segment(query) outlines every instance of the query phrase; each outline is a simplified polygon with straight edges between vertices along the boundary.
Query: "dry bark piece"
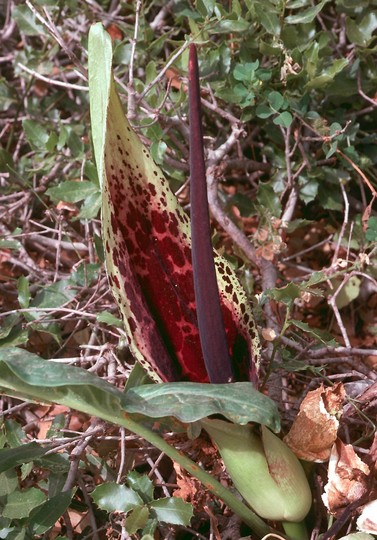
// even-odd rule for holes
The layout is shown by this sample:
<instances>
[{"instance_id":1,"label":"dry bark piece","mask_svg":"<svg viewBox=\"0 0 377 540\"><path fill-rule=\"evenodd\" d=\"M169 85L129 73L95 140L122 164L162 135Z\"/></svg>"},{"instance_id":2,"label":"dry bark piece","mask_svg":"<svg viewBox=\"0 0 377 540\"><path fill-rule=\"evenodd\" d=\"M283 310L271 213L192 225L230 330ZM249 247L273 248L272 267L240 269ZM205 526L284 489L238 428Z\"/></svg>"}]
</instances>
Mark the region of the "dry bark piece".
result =
<instances>
[{"instance_id":1,"label":"dry bark piece","mask_svg":"<svg viewBox=\"0 0 377 540\"><path fill-rule=\"evenodd\" d=\"M342 403L345 396L345 392L342 383L338 383L333 387L325 389L323 385L313 391L309 392L301 404L298 414L289 432L284 439L286 443L296 455L299 458L307 461L322 462L326 461L330 458L331 449L337 437L337 432L339 424L339 417L342 412Z\"/></svg>"}]
</instances>

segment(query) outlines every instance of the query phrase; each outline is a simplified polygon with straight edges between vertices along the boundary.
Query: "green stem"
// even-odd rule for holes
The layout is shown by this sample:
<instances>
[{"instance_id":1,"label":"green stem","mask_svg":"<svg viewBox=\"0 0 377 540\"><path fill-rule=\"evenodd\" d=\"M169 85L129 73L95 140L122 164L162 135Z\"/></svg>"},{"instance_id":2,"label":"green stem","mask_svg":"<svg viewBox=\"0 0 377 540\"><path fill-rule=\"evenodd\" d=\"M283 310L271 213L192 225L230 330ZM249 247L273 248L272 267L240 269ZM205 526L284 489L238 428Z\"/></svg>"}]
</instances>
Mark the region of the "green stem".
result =
<instances>
[{"instance_id":1,"label":"green stem","mask_svg":"<svg viewBox=\"0 0 377 540\"><path fill-rule=\"evenodd\" d=\"M282 524L285 532L289 539L290 540L309 540L306 526L304 521L300 522L283 522Z\"/></svg>"},{"instance_id":2,"label":"green stem","mask_svg":"<svg viewBox=\"0 0 377 540\"><path fill-rule=\"evenodd\" d=\"M208 473L204 471L190 459L182 454L169 444L161 437L146 427L126 416L123 420L117 418L117 423L148 441L177 463L188 472L195 477L210 491L221 500L255 532L258 536L262 537L271 532L271 528L266 523L244 504L232 493ZM114 418L106 418L107 414L102 414L102 418L114 423Z\"/></svg>"}]
</instances>

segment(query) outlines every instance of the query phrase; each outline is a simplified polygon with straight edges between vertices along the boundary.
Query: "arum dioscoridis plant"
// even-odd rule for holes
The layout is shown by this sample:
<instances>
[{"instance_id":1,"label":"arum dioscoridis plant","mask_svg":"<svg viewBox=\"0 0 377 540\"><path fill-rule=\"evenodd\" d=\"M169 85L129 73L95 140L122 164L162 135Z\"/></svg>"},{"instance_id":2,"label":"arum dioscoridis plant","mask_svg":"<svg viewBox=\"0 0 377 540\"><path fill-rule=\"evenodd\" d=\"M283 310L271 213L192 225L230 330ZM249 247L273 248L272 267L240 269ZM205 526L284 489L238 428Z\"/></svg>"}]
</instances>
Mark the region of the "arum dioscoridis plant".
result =
<instances>
[{"instance_id":1,"label":"arum dioscoridis plant","mask_svg":"<svg viewBox=\"0 0 377 540\"><path fill-rule=\"evenodd\" d=\"M191 44L189 59L190 149L191 188L191 231L188 217L178 203L160 169L155 165L148 152L123 115L122 108L111 72L102 87L108 94L108 106L90 113L102 115L103 131L92 135L95 155L103 193L103 210L102 214L104 245L109 282L121 312L133 355L157 382L189 381L197 383L225 383L251 380L250 392L255 391L260 357L260 344L249 301L232 268L225 259L214 253L211 243L201 122L199 76L195 45ZM301 520L310 508L310 492L301 465L285 444L269 432L264 431L261 438L248 427L206 419L201 423L217 445L235 485L248 503L266 519L289 521ZM108 40L102 27L95 25L94 29L107 48ZM89 73L96 63L102 61L101 52L98 58L89 58ZM91 81L92 96L97 92L95 75ZM278 498L281 511L270 512ZM255 487L253 475L258 475L258 490ZM300 529L300 540L304 540L306 534ZM257 493L263 493L262 503ZM289 537L297 539L294 531ZM264 490L263 479L267 482Z\"/></svg>"}]
</instances>

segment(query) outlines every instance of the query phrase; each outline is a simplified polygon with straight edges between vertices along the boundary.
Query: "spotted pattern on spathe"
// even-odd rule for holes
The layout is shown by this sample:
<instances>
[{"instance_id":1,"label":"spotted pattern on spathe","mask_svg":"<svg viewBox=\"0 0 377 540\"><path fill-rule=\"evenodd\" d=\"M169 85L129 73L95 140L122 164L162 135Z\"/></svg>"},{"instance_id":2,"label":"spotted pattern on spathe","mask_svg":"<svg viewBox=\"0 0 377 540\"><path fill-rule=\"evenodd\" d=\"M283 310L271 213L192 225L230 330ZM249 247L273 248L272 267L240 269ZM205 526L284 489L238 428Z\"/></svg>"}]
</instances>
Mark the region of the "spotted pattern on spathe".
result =
<instances>
[{"instance_id":1,"label":"spotted pattern on spathe","mask_svg":"<svg viewBox=\"0 0 377 540\"><path fill-rule=\"evenodd\" d=\"M120 101L112 84L108 111L105 150L105 175L103 191L103 216L106 263L110 286L121 311L132 352L136 358L156 380L168 381L187 380L195 382L209 382L202 356L196 314L192 267L189 219L177 201L161 171L154 163L148 152L124 116ZM256 380L256 372L259 355L259 341L249 303L232 269L226 260L214 253L222 308L230 352L237 380Z\"/></svg>"}]
</instances>

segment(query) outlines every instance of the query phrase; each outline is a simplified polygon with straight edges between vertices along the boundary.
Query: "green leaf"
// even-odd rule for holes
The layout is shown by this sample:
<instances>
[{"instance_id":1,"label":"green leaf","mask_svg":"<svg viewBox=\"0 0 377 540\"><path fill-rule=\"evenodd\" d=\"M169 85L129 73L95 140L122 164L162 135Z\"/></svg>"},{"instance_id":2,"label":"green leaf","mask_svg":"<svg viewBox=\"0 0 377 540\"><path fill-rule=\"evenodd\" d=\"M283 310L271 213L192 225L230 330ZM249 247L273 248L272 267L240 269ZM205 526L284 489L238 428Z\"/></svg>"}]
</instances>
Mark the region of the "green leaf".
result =
<instances>
[{"instance_id":1,"label":"green leaf","mask_svg":"<svg viewBox=\"0 0 377 540\"><path fill-rule=\"evenodd\" d=\"M117 511L120 512L127 512L139 505L143 505L143 501L137 493L123 485L112 482L108 482L98 486L92 493L91 495L94 501L100 508L109 512Z\"/></svg>"},{"instance_id":2,"label":"green leaf","mask_svg":"<svg viewBox=\"0 0 377 540\"><path fill-rule=\"evenodd\" d=\"M29 516L30 512L35 508L39 506L44 502L46 497L41 490L32 487L23 491L15 491L9 494L7 497L6 503L2 511L2 516L12 519L21 519Z\"/></svg>"},{"instance_id":3,"label":"green leaf","mask_svg":"<svg viewBox=\"0 0 377 540\"><path fill-rule=\"evenodd\" d=\"M252 81L255 77L255 71L259 66L259 61L254 62L248 62L240 64L236 64L236 65L233 71L233 77L237 80L243 82L248 82Z\"/></svg>"},{"instance_id":4,"label":"green leaf","mask_svg":"<svg viewBox=\"0 0 377 540\"><path fill-rule=\"evenodd\" d=\"M18 476L16 470L13 468L0 473L0 497L8 495L17 489L19 484L18 481Z\"/></svg>"},{"instance_id":5,"label":"green leaf","mask_svg":"<svg viewBox=\"0 0 377 540\"><path fill-rule=\"evenodd\" d=\"M377 217L375 216L371 216L368 220L367 226L367 230L365 234L365 235L367 241L376 242L377 240Z\"/></svg>"},{"instance_id":6,"label":"green leaf","mask_svg":"<svg viewBox=\"0 0 377 540\"><path fill-rule=\"evenodd\" d=\"M256 390L251 383L245 382L226 384L209 384L181 382L179 383L167 383L155 385L146 385L131 389L125 394L124 405L128 412L142 414L153 417L174 416L183 422L193 422L214 414L221 414L234 423L243 424L254 422L266 425L274 431L279 431L279 416L274 402L269 398Z\"/></svg>"},{"instance_id":7,"label":"green leaf","mask_svg":"<svg viewBox=\"0 0 377 540\"><path fill-rule=\"evenodd\" d=\"M29 283L28 279L24 276L23 275L18 278L17 284L18 294L18 299L20 306L24 309L29 307L30 299L30 292Z\"/></svg>"},{"instance_id":8,"label":"green leaf","mask_svg":"<svg viewBox=\"0 0 377 540\"><path fill-rule=\"evenodd\" d=\"M351 276L346 283L339 291L335 299L336 306L340 309L348 305L359 296L360 291L361 281L357 276ZM342 282L338 280L332 280L337 290L340 287ZM331 294L333 294L337 291L332 291Z\"/></svg>"},{"instance_id":9,"label":"green leaf","mask_svg":"<svg viewBox=\"0 0 377 540\"><path fill-rule=\"evenodd\" d=\"M278 302L281 302L286 305L291 305L293 301L297 298L299 298L301 294L301 290L299 286L293 283L290 283L283 287L271 289L266 289L263 293L263 297L271 298Z\"/></svg>"},{"instance_id":10,"label":"green leaf","mask_svg":"<svg viewBox=\"0 0 377 540\"><path fill-rule=\"evenodd\" d=\"M273 35L277 37L280 35L281 28L281 24L278 15L271 10L272 6L270 5L266 6L261 3L256 3L254 7L256 17L258 21L265 29L268 33Z\"/></svg>"},{"instance_id":11,"label":"green leaf","mask_svg":"<svg viewBox=\"0 0 377 540\"><path fill-rule=\"evenodd\" d=\"M129 535L133 535L137 533L138 530L143 529L147 524L149 516L149 511L148 507L144 506L137 506L132 510L131 510L127 516L125 524L125 528Z\"/></svg>"},{"instance_id":12,"label":"green leaf","mask_svg":"<svg viewBox=\"0 0 377 540\"><path fill-rule=\"evenodd\" d=\"M290 112L286 111L280 113L277 117L273 119L273 123L281 126L287 128L292 124L293 120L293 118Z\"/></svg>"},{"instance_id":13,"label":"green leaf","mask_svg":"<svg viewBox=\"0 0 377 540\"><path fill-rule=\"evenodd\" d=\"M16 21L18 28L28 36L40 36L45 33L44 26L37 22L35 16L32 12L27 5L19 4L13 8L12 13L12 18Z\"/></svg>"},{"instance_id":14,"label":"green leaf","mask_svg":"<svg viewBox=\"0 0 377 540\"><path fill-rule=\"evenodd\" d=\"M349 59L343 58L345 59L336 59L330 67L325 70L318 76L314 78L307 83L305 87L306 89L310 89L321 88L327 85L333 81L336 75L340 73L349 63Z\"/></svg>"},{"instance_id":15,"label":"green leaf","mask_svg":"<svg viewBox=\"0 0 377 540\"><path fill-rule=\"evenodd\" d=\"M362 47L367 47L373 37L373 33L377 27L377 13L374 11L369 11L360 21L356 21L350 17L346 17L346 32L347 36L351 43L354 43Z\"/></svg>"},{"instance_id":16,"label":"green leaf","mask_svg":"<svg viewBox=\"0 0 377 540\"><path fill-rule=\"evenodd\" d=\"M330 333L319 329L310 327L307 323L300 321L294 320L290 320L291 324L302 330L308 334L311 335L321 342L327 346L331 346L335 347L339 346L339 345Z\"/></svg>"},{"instance_id":17,"label":"green leaf","mask_svg":"<svg viewBox=\"0 0 377 540\"><path fill-rule=\"evenodd\" d=\"M296 24L311 23L320 12L329 0L322 0L320 3L314 6L300 12L295 15L290 15L284 18L287 24Z\"/></svg>"},{"instance_id":18,"label":"green leaf","mask_svg":"<svg viewBox=\"0 0 377 540\"><path fill-rule=\"evenodd\" d=\"M43 125L33 120L29 119L24 119L22 123L24 131L28 141L33 148L37 150L46 150L46 146L49 140L49 134Z\"/></svg>"},{"instance_id":19,"label":"green leaf","mask_svg":"<svg viewBox=\"0 0 377 540\"><path fill-rule=\"evenodd\" d=\"M67 509L70 504L75 491L76 490L72 489L58 494L50 499L40 506L36 512L32 514L29 524L33 531L33 534L39 535L44 533L51 528Z\"/></svg>"},{"instance_id":20,"label":"green leaf","mask_svg":"<svg viewBox=\"0 0 377 540\"><path fill-rule=\"evenodd\" d=\"M262 119L264 119L268 118L274 114L276 112L270 107L266 105L258 105L256 109L256 116Z\"/></svg>"},{"instance_id":21,"label":"green leaf","mask_svg":"<svg viewBox=\"0 0 377 540\"><path fill-rule=\"evenodd\" d=\"M260 393L249 382L220 385L212 385L196 383L174 383L154 385L147 385L137 388L133 388L124 394L105 381L82 369L39 359L36 355L20 349L0 349L0 387L8 392L28 398L59 403L114 422L124 418L124 412L144 414L154 418L161 416L175 416L185 422L195 421L211 414L221 414L233 422L242 424L253 421L266 425L274 431L279 431L280 418L275 403L265 395Z\"/></svg>"},{"instance_id":22,"label":"green leaf","mask_svg":"<svg viewBox=\"0 0 377 540\"><path fill-rule=\"evenodd\" d=\"M279 217L281 213L281 205L280 200L278 194L274 190L270 183L266 183L260 182L258 188L257 199L260 205L264 208L269 210L273 216Z\"/></svg>"},{"instance_id":23,"label":"green leaf","mask_svg":"<svg viewBox=\"0 0 377 540\"><path fill-rule=\"evenodd\" d=\"M227 19L223 19L214 27L212 31L210 30L211 33L226 33L233 32L237 33L241 32L245 32L250 29L250 22L243 19L235 20Z\"/></svg>"},{"instance_id":24,"label":"green leaf","mask_svg":"<svg viewBox=\"0 0 377 540\"><path fill-rule=\"evenodd\" d=\"M268 100L271 106L275 111L275 112L280 110L283 106L285 102L285 101L284 97L280 93L276 91L271 91L268 96Z\"/></svg>"},{"instance_id":25,"label":"green leaf","mask_svg":"<svg viewBox=\"0 0 377 540\"><path fill-rule=\"evenodd\" d=\"M154 488L153 483L147 475L138 473L137 471L131 471L127 476L127 480L128 486L141 496L144 502L148 502L153 500L153 496Z\"/></svg>"},{"instance_id":26,"label":"green leaf","mask_svg":"<svg viewBox=\"0 0 377 540\"><path fill-rule=\"evenodd\" d=\"M62 201L74 203L78 202L94 194L98 194L98 186L89 181L68 181L63 182L57 186L49 188L46 192L48 196L50 196L53 201L56 202Z\"/></svg>"},{"instance_id":27,"label":"green leaf","mask_svg":"<svg viewBox=\"0 0 377 540\"><path fill-rule=\"evenodd\" d=\"M155 500L150 504L150 508L155 511L159 522L163 522L176 525L188 526L193 515L193 509L191 504L185 502L181 499L172 497Z\"/></svg>"},{"instance_id":28,"label":"green leaf","mask_svg":"<svg viewBox=\"0 0 377 540\"><path fill-rule=\"evenodd\" d=\"M34 460L43 456L50 448L44 448L34 442L30 442L32 443L27 443L15 448L6 448L0 449L0 472L6 471L12 468Z\"/></svg>"},{"instance_id":29,"label":"green leaf","mask_svg":"<svg viewBox=\"0 0 377 540\"><path fill-rule=\"evenodd\" d=\"M104 323L110 326L114 326L115 327L120 328L124 327L122 322L119 318L112 314L108 312L102 312L97 315L96 320L99 322Z\"/></svg>"}]
</instances>

